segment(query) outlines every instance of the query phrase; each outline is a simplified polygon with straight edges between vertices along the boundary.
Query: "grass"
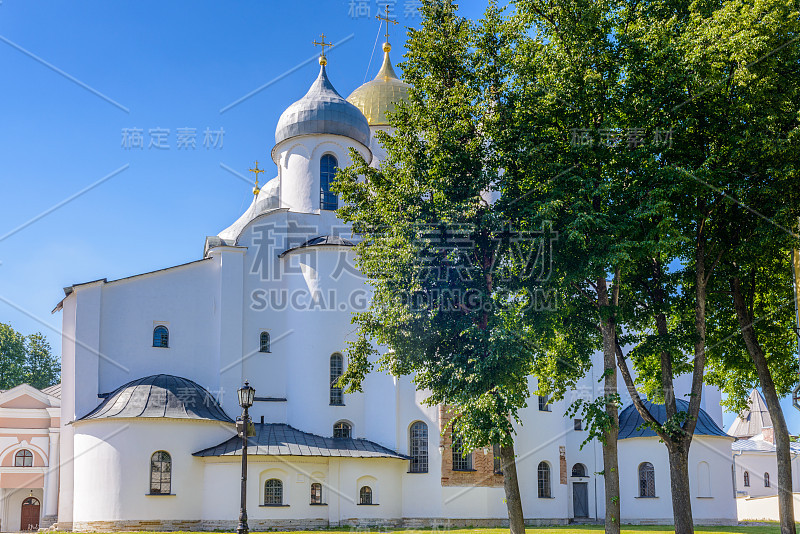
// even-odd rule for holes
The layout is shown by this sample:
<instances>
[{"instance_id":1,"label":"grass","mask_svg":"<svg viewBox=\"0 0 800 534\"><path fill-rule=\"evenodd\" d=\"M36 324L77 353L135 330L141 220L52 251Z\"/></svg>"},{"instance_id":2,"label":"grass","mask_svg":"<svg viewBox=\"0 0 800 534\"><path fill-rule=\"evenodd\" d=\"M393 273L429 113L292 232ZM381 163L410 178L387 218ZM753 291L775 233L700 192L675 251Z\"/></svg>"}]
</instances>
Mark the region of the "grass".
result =
<instances>
[{"instance_id":1,"label":"grass","mask_svg":"<svg viewBox=\"0 0 800 534\"><path fill-rule=\"evenodd\" d=\"M277 534L318 534L328 532L352 532L356 534L424 534L428 533L443 534L508 534L508 529L498 528L475 528L441 529L433 531L426 529L405 530L377 529L371 531L339 527L341 528L324 529L309 531L271 531ZM695 531L711 534L731 534L735 533L756 534L779 534L780 528L777 523L771 524L758 523L753 525L729 527L695 527ZM579 534L587 532L603 532L605 528L601 525L572 525L568 526L536 527L527 527L528 532L540 534ZM621 534L640 533L671 533L675 530L670 526L643 526L623 525ZM140 532L120 533L123 534L165 534L162 532ZM175 534L209 534L206 532L176 532Z\"/></svg>"}]
</instances>

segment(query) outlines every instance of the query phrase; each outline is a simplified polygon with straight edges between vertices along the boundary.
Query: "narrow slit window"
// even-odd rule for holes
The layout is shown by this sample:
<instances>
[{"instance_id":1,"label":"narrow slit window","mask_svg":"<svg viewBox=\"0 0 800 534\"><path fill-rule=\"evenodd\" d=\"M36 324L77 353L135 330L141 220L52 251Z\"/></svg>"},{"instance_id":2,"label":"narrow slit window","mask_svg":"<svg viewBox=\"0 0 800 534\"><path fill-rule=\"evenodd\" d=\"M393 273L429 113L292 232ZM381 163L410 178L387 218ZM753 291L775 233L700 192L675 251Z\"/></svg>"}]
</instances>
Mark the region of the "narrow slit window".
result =
<instances>
[{"instance_id":1,"label":"narrow slit window","mask_svg":"<svg viewBox=\"0 0 800 534\"><path fill-rule=\"evenodd\" d=\"M335 385L343 373L343 358L341 354L335 353L330 358L330 405L340 406L344 405L342 389Z\"/></svg>"},{"instance_id":2,"label":"narrow slit window","mask_svg":"<svg viewBox=\"0 0 800 534\"><path fill-rule=\"evenodd\" d=\"M270 346L270 336L268 332L262 332L260 335L260 352L265 353L271 353Z\"/></svg>"},{"instance_id":3,"label":"narrow slit window","mask_svg":"<svg viewBox=\"0 0 800 534\"><path fill-rule=\"evenodd\" d=\"M331 191L331 185L334 181L336 172L338 168L338 163L335 157L330 154L324 154L320 161L320 210L336 210L338 207L338 198L336 194Z\"/></svg>"},{"instance_id":4,"label":"narrow slit window","mask_svg":"<svg viewBox=\"0 0 800 534\"><path fill-rule=\"evenodd\" d=\"M409 451L411 458L409 471L412 473L428 473L428 427L423 421L417 421L410 426L410 444Z\"/></svg>"}]
</instances>

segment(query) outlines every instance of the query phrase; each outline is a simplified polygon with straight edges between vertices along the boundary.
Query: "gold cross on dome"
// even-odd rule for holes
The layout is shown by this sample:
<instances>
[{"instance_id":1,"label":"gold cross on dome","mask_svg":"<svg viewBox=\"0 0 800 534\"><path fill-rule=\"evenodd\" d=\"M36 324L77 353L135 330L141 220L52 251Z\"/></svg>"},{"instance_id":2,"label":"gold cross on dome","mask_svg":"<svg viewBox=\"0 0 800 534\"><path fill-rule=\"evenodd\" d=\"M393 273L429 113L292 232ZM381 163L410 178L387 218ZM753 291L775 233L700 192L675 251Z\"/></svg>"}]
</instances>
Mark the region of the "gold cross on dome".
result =
<instances>
[{"instance_id":1,"label":"gold cross on dome","mask_svg":"<svg viewBox=\"0 0 800 534\"><path fill-rule=\"evenodd\" d=\"M259 179L258 178L260 173L266 172L266 171L258 168L258 163L259 162L255 161L254 168L249 169L249 171L255 174L255 186L253 190L254 195L258 195L260 191L260 187L259 189L258 184Z\"/></svg>"},{"instance_id":2,"label":"gold cross on dome","mask_svg":"<svg viewBox=\"0 0 800 534\"><path fill-rule=\"evenodd\" d=\"M332 43L325 43L325 36L323 32L320 37L320 42L315 40L311 43L315 46L320 46L322 50L320 57L321 62L326 59L325 52L325 47L333 48Z\"/></svg>"},{"instance_id":3,"label":"gold cross on dome","mask_svg":"<svg viewBox=\"0 0 800 534\"><path fill-rule=\"evenodd\" d=\"M385 6L386 16L379 15L381 14L376 15L376 18L383 21L387 22L386 31L386 43L390 42L389 41L389 27L390 29L389 23L397 25L398 24L397 20L389 18L389 5L388 2Z\"/></svg>"}]
</instances>

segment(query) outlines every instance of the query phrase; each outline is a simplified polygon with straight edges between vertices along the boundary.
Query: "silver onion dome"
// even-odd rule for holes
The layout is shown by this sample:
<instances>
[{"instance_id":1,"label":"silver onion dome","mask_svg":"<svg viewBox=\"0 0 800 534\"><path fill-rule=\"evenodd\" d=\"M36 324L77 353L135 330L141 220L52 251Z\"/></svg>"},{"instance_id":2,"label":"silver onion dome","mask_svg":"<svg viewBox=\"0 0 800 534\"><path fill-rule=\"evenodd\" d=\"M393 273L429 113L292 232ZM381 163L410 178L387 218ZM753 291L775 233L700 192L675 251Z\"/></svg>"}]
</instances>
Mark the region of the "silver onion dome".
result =
<instances>
[{"instance_id":1,"label":"silver onion dome","mask_svg":"<svg viewBox=\"0 0 800 534\"><path fill-rule=\"evenodd\" d=\"M296 136L311 134L331 134L349 137L359 142L365 146L369 146L370 131L368 121L361 111L338 94L327 77L325 66L322 65L318 76L305 96L287 108L280 117L276 129L276 144Z\"/></svg>"}]
</instances>

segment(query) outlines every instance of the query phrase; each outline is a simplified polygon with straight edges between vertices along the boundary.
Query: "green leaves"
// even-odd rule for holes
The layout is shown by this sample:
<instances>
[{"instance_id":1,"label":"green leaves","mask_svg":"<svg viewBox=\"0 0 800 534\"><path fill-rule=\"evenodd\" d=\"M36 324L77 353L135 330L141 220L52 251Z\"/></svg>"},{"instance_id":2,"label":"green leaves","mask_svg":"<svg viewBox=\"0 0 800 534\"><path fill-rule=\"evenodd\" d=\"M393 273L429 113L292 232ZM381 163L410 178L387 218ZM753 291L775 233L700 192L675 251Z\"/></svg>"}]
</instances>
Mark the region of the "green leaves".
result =
<instances>
[{"instance_id":1,"label":"green leaves","mask_svg":"<svg viewBox=\"0 0 800 534\"><path fill-rule=\"evenodd\" d=\"M26 337L16 331L10 325L0 323L0 389L9 389L26 382L35 388L40 389L59 383L60 375L60 364L57 358L52 355L50 346L45 337L40 333L35 333Z\"/></svg>"}]
</instances>

